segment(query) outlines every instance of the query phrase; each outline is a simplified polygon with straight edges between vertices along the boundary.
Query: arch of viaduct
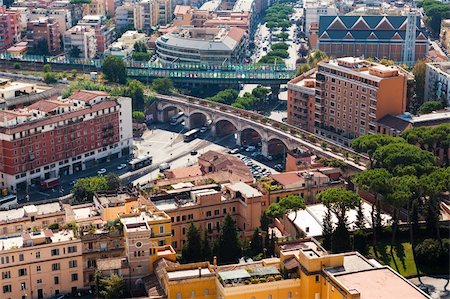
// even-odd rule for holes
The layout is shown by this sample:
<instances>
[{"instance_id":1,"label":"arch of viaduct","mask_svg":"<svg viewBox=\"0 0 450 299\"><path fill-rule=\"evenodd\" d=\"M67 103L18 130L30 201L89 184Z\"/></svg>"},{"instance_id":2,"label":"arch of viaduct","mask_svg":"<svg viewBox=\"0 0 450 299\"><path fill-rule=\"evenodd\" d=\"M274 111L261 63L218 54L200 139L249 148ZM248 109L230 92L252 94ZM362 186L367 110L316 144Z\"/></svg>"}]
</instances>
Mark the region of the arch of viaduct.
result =
<instances>
[{"instance_id":1,"label":"arch of viaduct","mask_svg":"<svg viewBox=\"0 0 450 299\"><path fill-rule=\"evenodd\" d=\"M168 121L168 111L175 110L184 112L185 116L185 128L190 129L203 126L207 121L211 121L210 130L213 136L220 136L228 134L235 133L236 139L236 144L239 146L261 143L261 154L267 157L274 152L270 149L282 146L285 147L283 151L292 150L298 146L293 140L274 130L261 125L250 119L247 119L241 116L228 113L224 111L213 109L209 107L193 105L189 103L177 103L171 102L157 101L157 119L161 122ZM249 136L257 141L252 142L243 136ZM200 117L201 121L197 121Z\"/></svg>"}]
</instances>

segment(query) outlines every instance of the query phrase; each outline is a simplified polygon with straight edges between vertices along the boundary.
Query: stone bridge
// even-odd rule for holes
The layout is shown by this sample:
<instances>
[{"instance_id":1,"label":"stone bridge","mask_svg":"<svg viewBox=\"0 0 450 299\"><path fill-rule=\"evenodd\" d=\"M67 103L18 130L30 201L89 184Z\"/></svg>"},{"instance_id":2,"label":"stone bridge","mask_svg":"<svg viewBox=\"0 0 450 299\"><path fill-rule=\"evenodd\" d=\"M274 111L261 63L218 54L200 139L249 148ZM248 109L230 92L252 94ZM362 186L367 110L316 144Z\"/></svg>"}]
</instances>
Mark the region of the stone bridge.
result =
<instances>
[{"instance_id":1,"label":"stone bridge","mask_svg":"<svg viewBox=\"0 0 450 299\"><path fill-rule=\"evenodd\" d=\"M303 148L321 156L331 158L335 158L344 161L352 167L358 170L364 170L367 161L367 157L359 154L345 147L301 129L282 122L276 121L256 113L236 108L231 106L193 97L176 95L176 96L157 95L156 100L157 120L161 122L165 122L169 120L171 116L181 111L185 113L185 126L187 129L198 128L209 122L212 134L216 136L221 136L235 133L236 145L261 145L261 153L265 156L298 148ZM357 161L353 158L344 158L347 157L358 157ZM327 143L326 147L322 144Z\"/></svg>"}]
</instances>

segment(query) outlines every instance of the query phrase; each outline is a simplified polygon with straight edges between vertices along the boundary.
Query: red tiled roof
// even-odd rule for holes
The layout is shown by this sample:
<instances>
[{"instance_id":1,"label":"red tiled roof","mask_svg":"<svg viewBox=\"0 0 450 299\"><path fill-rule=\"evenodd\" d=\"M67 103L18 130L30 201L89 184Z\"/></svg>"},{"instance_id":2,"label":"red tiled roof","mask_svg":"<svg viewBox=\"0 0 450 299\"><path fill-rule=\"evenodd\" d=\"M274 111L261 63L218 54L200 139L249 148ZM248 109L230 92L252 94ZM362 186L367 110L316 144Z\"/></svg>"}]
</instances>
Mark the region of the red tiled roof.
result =
<instances>
[{"instance_id":1,"label":"red tiled roof","mask_svg":"<svg viewBox=\"0 0 450 299\"><path fill-rule=\"evenodd\" d=\"M185 167L173 169L167 172L169 172L172 174L173 178L185 178L189 177L202 176L203 174L199 165L195 165L193 166Z\"/></svg>"},{"instance_id":2,"label":"red tiled roof","mask_svg":"<svg viewBox=\"0 0 450 299\"><path fill-rule=\"evenodd\" d=\"M102 91L80 90L80 91L74 92L69 98L69 99L74 100L76 100L88 102L100 96L109 96L111 95L107 93Z\"/></svg>"},{"instance_id":3,"label":"red tiled roof","mask_svg":"<svg viewBox=\"0 0 450 299\"><path fill-rule=\"evenodd\" d=\"M245 33L245 30L237 27L233 27L229 30L228 35L229 37L238 42L240 41Z\"/></svg>"},{"instance_id":4,"label":"red tiled roof","mask_svg":"<svg viewBox=\"0 0 450 299\"><path fill-rule=\"evenodd\" d=\"M56 100L41 100L27 107L28 109L32 109L42 111L47 113L50 112L59 107L67 107L72 106L68 103L66 103Z\"/></svg>"}]
</instances>

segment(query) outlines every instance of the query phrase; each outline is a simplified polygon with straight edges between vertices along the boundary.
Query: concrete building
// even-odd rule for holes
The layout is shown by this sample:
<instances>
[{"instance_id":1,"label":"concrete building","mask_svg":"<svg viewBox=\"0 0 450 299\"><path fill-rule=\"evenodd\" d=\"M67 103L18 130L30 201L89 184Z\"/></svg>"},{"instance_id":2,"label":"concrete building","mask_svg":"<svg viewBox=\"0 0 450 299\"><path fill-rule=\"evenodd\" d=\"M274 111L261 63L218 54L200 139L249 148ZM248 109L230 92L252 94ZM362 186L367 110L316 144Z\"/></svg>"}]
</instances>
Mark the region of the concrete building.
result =
<instances>
[{"instance_id":1,"label":"concrete building","mask_svg":"<svg viewBox=\"0 0 450 299\"><path fill-rule=\"evenodd\" d=\"M309 38L311 27L315 24L319 24L319 20L320 16L326 16L335 15L339 12L333 1L326 0L322 1L312 0L307 0L304 4L304 8L305 22L304 27L305 33Z\"/></svg>"},{"instance_id":2,"label":"concrete building","mask_svg":"<svg viewBox=\"0 0 450 299\"><path fill-rule=\"evenodd\" d=\"M230 29L222 28L186 28L170 34L166 34L158 38L156 42L156 52L159 58L162 63L196 63L214 65L221 65L225 63L241 63L245 57L248 43L248 37L245 31L239 28L234 27Z\"/></svg>"},{"instance_id":3,"label":"concrete building","mask_svg":"<svg viewBox=\"0 0 450 299\"><path fill-rule=\"evenodd\" d=\"M68 55L73 57L73 53L78 53L78 57L74 58L83 58L87 59L91 58L95 58L97 53L97 46L95 30L89 27L76 25L65 32L64 37L64 52ZM79 50L72 50L77 49Z\"/></svg>"},{"instance_id":4,"label":"concrete building","mask_svg":"<svg viewBox=\"0 0 450 299\"><path fill-rule=\"evenodd\" d=\"M105 16L114 17L115 9L115 1L113 0L93 0L89 2L91 3L84 3L83 6L83 16L92 15L100 15Z\"/></svg>"},{"instance_id":5,"label":"concrete building","mask_svg":"<svg viewBox=\"0 0 450 299\"><path fill-rule=\"evenodd\" d=\"M102 57L107 49L112 43L114 39L114 33L115 35L114 27L106 24L106 17L101 15L86 15L78 23L79 26L89 27L95 30L95 38L97 46L97 56Z\"/></svg>"},{"instance_id":6,"label":"concrete building","mask_svg":"<svg viewBox=\"0 0 450 299\"><path fill-rule=\"evenodd\" d=\"M419 16L413 15L409 16L403 15L375 15L369 16L365 15L357 16L353 15L349 16L321 16L319 21L318 42L318 48L333 57L344 57L351 56L358 57L387 58L399 63L405 63L410 64L417 60L425 58L428 54L429 42L426 33L425 27ZM411 54L411 61L405 61L405 54ZM407 30L408 26L412 26L411 36L407 35ZM415 47L407 47L410 42Z\"/></svg>"},{"instance_id":7,"label":"concrete building","mask_svg":"<svg viewBox=\"0 0 450 299\"><path fill-rule=\"evenodd\" d=\"M128 58L133 54L134 48L135 43L140 42L146 44L148 39L146 34L135 31L127 31L116 41L111 44L106 52L107 55L111 55L116 56L122 58Z\"/></svg>"},{"instance_id":8,"label":"concrete building","mask_svg":"<svg viewBox=\"0 0 450 299\"><path fill-rule=\"evenodd\" d=\"M435 62L427 63L426 67L425 88L425 100L434 100L445 99L447 102L447 106L450 106L450 62Z\"/></svg>"},{"instance_id":9,"label":"concrete building","mask_svg":"<svg viewBox=\"0 0 450 299\"><path fill-rule=\"evenodd\" d=\"M30 232L22 232L18 234L11 235L7 235L2 238L2 248L0 251L0 271L2 274L2 284L1 297L6 299L27 298L33 299L38 298L46 298L63 293L71 293L76 294L77 290L83 287L82 254L81 240L75 236L73 230L66 230L55 232L47 229Z\"/></svg>"},{"instance_id":10,"label":"concrete building","mask_svg":"<svg viewBox=\"0 0 450 299\"><path fill-rule=\"evenodd\" d=\"M128 30L134 28L134 19L135 7L139 4L135 4L127 3L125 4L117 7L115 11L115 25L117 30Z\"/></svg>"},{"instance_id":11,"label":"concrete building","mask_svg":"<svg viewBox=\"0 0 450 299\"><path fill-rule=\"evenodd\" d=\"M156 6L156 1L152 0L143 0L138 3L134 5L134 28L137 30L141 30L148 33L152 31L154 27L156 27L158 23L158 18L156 14L157 9Z\"/></svg>"},{"instance_id":12,"label":"concrete building","mask_svg":"<svg viewBox=\"0 0 450 299\"><path fill-rule=\"evenodd\" d=\"M17 40L17 36L19 33L19 24L18 13L13 11L8 11L5 6L0 6L0 52L3 52L14 44Z\"/></svg>"},{"instance_id":13,"label":"concrete building","mask_svg":"<svg viewBox=\"0 0 450 299\"><path fill-rule=\"evenodd\" d=\"M288 123L293 124L298 124L302 127L311 130L312 126L310 118L313 114L308 109L314 109L314 133L318 134L344 144L350 145L352 139L358 136L377 132L376 121L389 114L401 114L406 111L407 87L407 78L405 74L395 67L387 67L383 65L369 62L358 58L346 57L319 63L317 72L315 76L315 102L312 104L312 87L305 87L312 78L303 78L298 81L294 79L288 87L292 96L288 97ZM311 72L310 76L314 76Z\"/></svg>"},{"instance_id":14,"label":"concrete building","mask_svg":"<svg viewBox=\"0 0 450 299\"><path fill-rule=\"evenodd\" d=\"M1 188L7 188L13 191L31 184L38 184L43 180L55 178L91 167L99 161L104 161L128 154L132 145L131 106L131 99L122 97L111 99L109 95L103 92L93 91L77 91L64 101L44 100L22 109L0 111L1 152L3 153L0 157Z\"/></svg>"},{"instance_id":15,"label":"concrete building","mask_svg":"<svg viewBox=\"0 0 450 299\"><path fill-rule=\"evenodd\" d=\"M262 195L258 190L240 181L239 183L219 185L215 184L199 186L193 186L172 190L168 190L161 194L156 194L150 197L151 202L160 210L164 211L172 218L172 235L173 241L172 246L175 250L180 251L187 238L186 234L190 223L194 223L198 227L207 232L213 238L217 237L225 215L230 214L235 220L239 229L245 236L249 237L257 226L259 228L259 222L262 209L261 199Z\"/></svg>"},{"instance_id":16,"label":"concrete building","mask_svg":"<svg viewBox=\"0 0 450 299\"><path fill-rule=\"evenodd\" d=\"M155 284L162 289L160 295L170 298L188 298L192 297L233 299L242 298L302 299L325 298L346 299L404 298L425 299L430 297L388 266L383 266L372 260L367 259L357 252L352 252L337 254L331 254L325 251L316 240L309 238L296 241L281 243L278 250L280 258L269 258L254 262L244 262L237 264L217 266L216 261L212 266L207 262L178 265L161 260L157 265Z\"/></svg>"},{"instance_id":17,"label":"concrete building","mask_svg":"<svg viewBox=\"0 0 450 299\"><path fill-rule=\"evenodd\" d=\"M38 84L34 83L25 82L19 81L14 81L10 79L0 78L0 107L3 108L10 105L7 104L7 102L13 102L14 99L21 96L35 94L44 91L42 86L38 86Z\"/></svg>"},{"instance_id":18,"label":"concrete building","mask_svg":"<svg viewBox=\"0 0 450 299\"><path fill-rule=\"evenodd\" d=\"M28 46L31 51L38 48L40 43L45 42L47 43L47 48L49 53L53 55L61 53L61 33L59 28L60 24L56 19L48 17L42 17L35 21L28 22L27 27L27 36Z\"/></svg>"}]
</instances>

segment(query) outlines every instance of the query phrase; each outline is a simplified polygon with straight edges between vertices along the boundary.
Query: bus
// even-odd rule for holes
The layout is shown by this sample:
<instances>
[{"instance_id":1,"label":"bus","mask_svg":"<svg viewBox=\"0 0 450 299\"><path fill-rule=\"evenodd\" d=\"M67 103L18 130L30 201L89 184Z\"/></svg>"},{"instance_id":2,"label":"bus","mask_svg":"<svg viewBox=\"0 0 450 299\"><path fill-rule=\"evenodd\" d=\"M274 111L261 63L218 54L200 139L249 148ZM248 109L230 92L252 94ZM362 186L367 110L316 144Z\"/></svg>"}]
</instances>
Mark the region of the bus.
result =
<instances>
[{"instance_id":1,"label":"bus","mask_svg":"<svg viewBox=\"0 0 450 299\"><path fill-rule=\"evenodd\" d=\"M133 171L144 167L152 164L152 156L147 156L149 155L145 156L144 156L136 158L128 162L128 165L129 169Z\"/></svg>"},{"instance_id":2,"label":"bus","mask_svg":"<svg viewBox=\"0 0 450 299\"><path fill-rule=\"evenodd\" d=\"M59 178L49 178L51 179L47 179L40 182L40 186L41 190L47 190L52 189L60 184L60 182Z\"/></svg>"},{"instance_id":3,"label":"bus","mask_svg":"<svg viewBox=\"0 0 450 299\"><path fill-rule=\"evenodd\" d=\"M178 112L178 113L170 118L170 124L172 125L176 125L180 123L184 120L184 112Z\"/></svg>"},{"instance_id":4,"label":"bus","mask_svg":"<svg viewBox=\"0 0 450 299\"><path fill-rule=\"evenodd\" d=\"M197 136L199 132L199 129L193 129L189 131L183 135L184 139L184 142L189 142L195 139Z\"/></svg>"}]
</instances>

